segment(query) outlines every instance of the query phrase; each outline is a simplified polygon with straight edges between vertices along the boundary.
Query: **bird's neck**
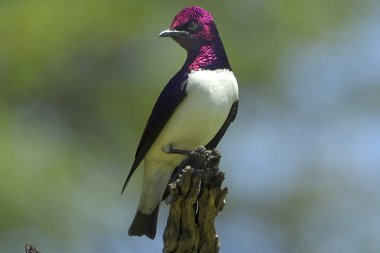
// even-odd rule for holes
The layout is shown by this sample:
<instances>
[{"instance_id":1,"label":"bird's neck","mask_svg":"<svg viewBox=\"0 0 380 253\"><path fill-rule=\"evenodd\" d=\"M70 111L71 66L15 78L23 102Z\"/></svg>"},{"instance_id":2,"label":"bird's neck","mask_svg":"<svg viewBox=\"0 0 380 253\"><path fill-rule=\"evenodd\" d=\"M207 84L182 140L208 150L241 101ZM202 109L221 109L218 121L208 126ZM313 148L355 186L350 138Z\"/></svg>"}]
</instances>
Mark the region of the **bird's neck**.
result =
<instances>
[{"instance_id":1,"label":"bird's neck","mask_svg":"<svg viewBox=\"0 0 380 253\"><path fill-rule=\"evenodd\" d=\"M231 69L229 62L222 43L219 37L218 37L209 44L196 47L188 51L187 59L184 66L189 72L191 71L203 69L204 70L227 69Z\"/></svg>"}]
</instances>

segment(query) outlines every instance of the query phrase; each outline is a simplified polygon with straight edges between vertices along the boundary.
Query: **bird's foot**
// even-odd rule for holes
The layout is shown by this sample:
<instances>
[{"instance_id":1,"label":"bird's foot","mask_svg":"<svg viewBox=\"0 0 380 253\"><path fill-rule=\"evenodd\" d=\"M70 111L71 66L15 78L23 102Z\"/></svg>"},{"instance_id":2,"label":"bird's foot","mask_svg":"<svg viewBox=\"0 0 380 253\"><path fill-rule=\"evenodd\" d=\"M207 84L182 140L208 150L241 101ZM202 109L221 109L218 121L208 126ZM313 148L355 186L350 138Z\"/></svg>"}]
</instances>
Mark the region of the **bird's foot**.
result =
<instances>
[{"instance_id":1,"label":"bird's foot","mask_svg":"<svg viewBox=\"0 0 380 253\"><path fill-rule=\"evenodd\" d=\"M170 147L172 146L166 145L168 146L163 147L163 152L165 152L167 154L178 154L188 156L193 152L190 150L177 149Z\"/></svg>"}]
</instances>

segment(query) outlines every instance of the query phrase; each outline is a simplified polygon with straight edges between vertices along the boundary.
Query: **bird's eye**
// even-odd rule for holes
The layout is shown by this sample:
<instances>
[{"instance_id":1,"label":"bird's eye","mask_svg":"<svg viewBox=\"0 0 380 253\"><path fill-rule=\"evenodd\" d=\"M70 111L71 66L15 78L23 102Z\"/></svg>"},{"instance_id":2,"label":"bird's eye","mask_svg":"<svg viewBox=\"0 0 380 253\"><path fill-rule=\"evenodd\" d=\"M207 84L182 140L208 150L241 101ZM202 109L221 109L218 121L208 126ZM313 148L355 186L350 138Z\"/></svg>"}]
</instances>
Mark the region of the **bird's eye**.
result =
<instances>
[{"instance_id":1,"label":"bird's eye","mask_svg":"<svg viewBox=\"0 0 380 253\"><path fill-rule=\"evenodd\" d=\"M193 21L189 23L187 29L188 27L188 31L193 32L197 30L198 28L198 24L195 22Z\"/></svg>"}]
</instances>

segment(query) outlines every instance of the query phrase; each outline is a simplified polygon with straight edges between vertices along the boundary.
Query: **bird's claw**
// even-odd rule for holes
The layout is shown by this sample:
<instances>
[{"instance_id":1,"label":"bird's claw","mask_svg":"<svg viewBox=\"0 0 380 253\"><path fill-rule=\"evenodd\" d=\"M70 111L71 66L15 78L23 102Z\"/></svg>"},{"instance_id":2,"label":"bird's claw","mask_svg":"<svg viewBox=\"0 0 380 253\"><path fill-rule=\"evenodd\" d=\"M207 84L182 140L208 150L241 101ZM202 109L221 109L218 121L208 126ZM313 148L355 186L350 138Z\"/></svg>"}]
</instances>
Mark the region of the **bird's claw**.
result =
<instances>
[{"instance_id":1,"label":"bird's claw","mask_svg":"<svg viewBox=\"0 0 380 253\"><path fill-rule=\"evenodd\" d=\"M190 150L177 149L173 148L170 146L166 146L164 147L163 148L163 152L165 152L167 154L178 154L188 156L190 155L192 151Z\"/></svg>"}]
</instances>

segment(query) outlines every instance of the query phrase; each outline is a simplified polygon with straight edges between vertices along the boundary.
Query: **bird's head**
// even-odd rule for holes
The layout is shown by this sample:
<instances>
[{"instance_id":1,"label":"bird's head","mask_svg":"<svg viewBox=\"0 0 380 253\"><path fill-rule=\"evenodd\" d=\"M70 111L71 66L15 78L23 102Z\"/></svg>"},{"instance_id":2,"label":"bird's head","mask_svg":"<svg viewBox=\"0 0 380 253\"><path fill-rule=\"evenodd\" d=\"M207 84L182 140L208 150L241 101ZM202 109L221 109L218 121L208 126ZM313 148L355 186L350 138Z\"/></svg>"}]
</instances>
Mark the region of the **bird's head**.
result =
<instances>
[{"instance_id":1,"label":"bird's head","mask_svg":"<svg viewBox=\"0 0 380 253\"><path fill-rule=\"evenodd\" d=\"M159 34L160 37L171 37L179 44L184 48L189 51L193 49L198 48L204 45L211 44L212 42L218 35L214 21L212 15L201 7L194 6L188 7L182 10L175 16L173 21L169 29L164 31Z\"/></svg>"}]
</instances>

